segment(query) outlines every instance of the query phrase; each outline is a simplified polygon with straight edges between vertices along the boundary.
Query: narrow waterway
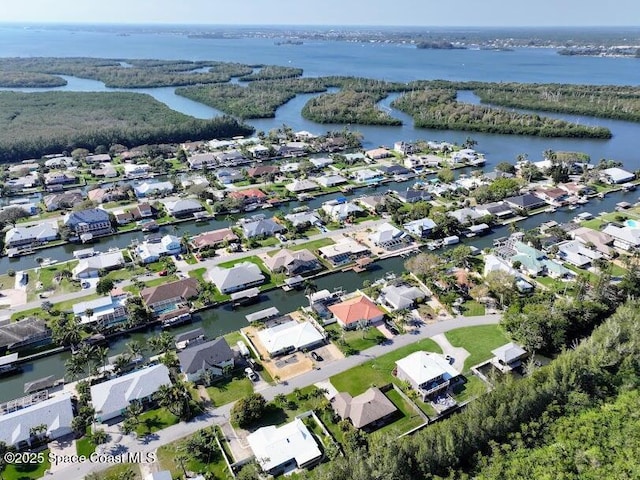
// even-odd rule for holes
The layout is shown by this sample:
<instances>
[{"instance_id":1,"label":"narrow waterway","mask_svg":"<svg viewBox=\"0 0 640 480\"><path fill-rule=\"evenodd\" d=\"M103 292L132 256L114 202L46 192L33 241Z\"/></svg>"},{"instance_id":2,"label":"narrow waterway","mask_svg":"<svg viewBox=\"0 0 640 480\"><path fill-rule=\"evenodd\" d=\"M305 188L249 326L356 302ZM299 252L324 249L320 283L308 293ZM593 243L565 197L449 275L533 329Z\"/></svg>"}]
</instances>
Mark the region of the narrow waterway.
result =
<instances>
[{"instance_id":1,"label":"narrow waterway","mask_svg":"<svg viewBox=\"0 0 640 480\"><path fill-rule=\"evenodd\" d=\"M308 303L303 291L284 292L281 288L263 294L261 303L232 310L228 305L204 311L196 315L193 323L176 328L172 333L178 333L198 327L204 328L210 338L236 330L247 324L245 315L274 305L282 313L290 312ZM23 374L3 379L0 383L0 401L7 401L23 394L24 383L50 375L63 377L65 372L64 362L70 357L70 352L65 352L25 364ZM360 274L351 271L337 273L318 278L316 282L318 288L331 290L340 287L350 292L360 287L365 280L375 281L389 272L400 274L404 269L405 258L394 257L376 262L375 268ZM637 198L637 193L616 192L609 195L604 199L592 199L588 204L573 211L563 209L551 214L543 213L529 218L518 223L519 228L531 229L544 222L552 219L559 222L568 222L581 212L596 214L602 211L612 211L617 203L624 200L633 203ZM157 329L122 337L110 344L109 356L123 352L129 340L137 340L144 345L149 336L160 331ZM508 234L507 229L504 227L496 229L487 236L465 240L467 244L476 246L481 249L491 246L494 239ZM226 225L226 222L216 222L212 225L190 224L179 228L195 233L196 229L208 229ZM391 184L373 189L363 190L363 194L392 188L404 188L413 182L404 182L400 184ZM331 196L327 196L306 203L312 208ZM287 209L294 208L297 203L288 204ZM128 241L124 240L122 246L126 246ZM70 253L75 247L69 247ZM120 241L117 236L113 241Z\"/></svg>"}]
</instances>

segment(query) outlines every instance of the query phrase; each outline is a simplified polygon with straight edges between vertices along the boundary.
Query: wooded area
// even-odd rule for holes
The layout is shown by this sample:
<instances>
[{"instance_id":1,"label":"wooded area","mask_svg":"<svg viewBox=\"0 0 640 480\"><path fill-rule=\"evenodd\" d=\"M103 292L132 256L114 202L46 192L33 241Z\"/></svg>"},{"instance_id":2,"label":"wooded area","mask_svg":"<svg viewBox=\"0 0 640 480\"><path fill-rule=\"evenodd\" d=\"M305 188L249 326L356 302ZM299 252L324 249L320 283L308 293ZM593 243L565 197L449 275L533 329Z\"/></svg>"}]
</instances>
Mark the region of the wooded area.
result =
<instances>
[{"instance_id":1,"label":"wooded area","mask_svg":"<svg viewBox=\"0 0 640 480\"><path fill-rule=\"evenodd\" d=\"M358 92L351 90L344 90L337 93L329 93L318 96L309 100L300 112L304 118L320 123L339 123L369 125L402 125L401 121L391 116L377 107L377 103L385 97L385 93Z\"/></svg>"},{"instance_id":2,"label":"wooded area","mask_svg":"<svg viewBox=\"0 0 640 480\"><path fill-rule=\"evenodd\" d=\"M0 92L0 103L2 110L0 117L0 161L4 162L21 160L27 158L39 158L44 154L58 153L80 147L92 150L99 145L122 144L129 147L151 143L173 143L181 141L231 137L250 134L253 130L229 117L221 117L210 120L199 120L174 111L148 95L123 92L90 93L86 92L48 92L34 93Z\"/></svg>"},{"instance_id":3,"label":"wooded area","mask_svg":"<svg viewBox=\"0 0 640 480\"><path fill-rule=\"evenodd\" d=\"M456 89L425 89L407 92L393 102L392 106L414 117L415 126L425 128L476 131L486 133L530 135L548 137L611 138L611 133L607 128L586 126L532 114L525 114L484 106L455 102Z\"/></svg>"}]
</instances>

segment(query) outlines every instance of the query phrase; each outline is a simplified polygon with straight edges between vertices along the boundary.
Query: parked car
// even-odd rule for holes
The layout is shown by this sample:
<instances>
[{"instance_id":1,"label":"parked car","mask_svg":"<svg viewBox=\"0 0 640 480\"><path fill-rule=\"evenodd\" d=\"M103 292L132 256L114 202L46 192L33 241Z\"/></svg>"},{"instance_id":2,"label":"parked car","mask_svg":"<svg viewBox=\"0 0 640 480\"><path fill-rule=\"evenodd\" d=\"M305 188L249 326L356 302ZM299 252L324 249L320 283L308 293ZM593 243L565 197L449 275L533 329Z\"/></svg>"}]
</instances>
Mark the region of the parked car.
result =
<instances>
[{"instance_id":1,"label":"parked car","mask_svg":"<svg viewBox=\"0 0 640 480\"><path fill-rule=\"evenodd\" d=\"M445 358L449 364L453 364L454 363L454 359L449 355L446 355Z\"/></svg>"},{"instance_id":2,"label":"parked car","mask_svg":"<svg viewBox=\"0 0 640 480\"><path fill-rule=\"evenodd\" d=\"M168 275L168 271L167 270L163 270L159 272L158 275L163 277Z\"/></svg>"},{"instance_id":3,"label":"parked car","mask_svg":"<svg viewBox=\"0 0 640 480\"><path fill-rule=\"evenodd\" d=\"M323 359L319 354L314 351L312 351L310 355L311 355L312 359L316 361L322 361Z\"/></svg>"},{"instance_id":4,"label":"parked car","mask_svg":"<svg viewBox=\"0 0 640 480\"><path fill-rule=\"evenodd\" d=\"M253 381L258 381L259 378L255 371L249 367L248 367L244 370L246 377Z\"/></svg>"}]
</instances>

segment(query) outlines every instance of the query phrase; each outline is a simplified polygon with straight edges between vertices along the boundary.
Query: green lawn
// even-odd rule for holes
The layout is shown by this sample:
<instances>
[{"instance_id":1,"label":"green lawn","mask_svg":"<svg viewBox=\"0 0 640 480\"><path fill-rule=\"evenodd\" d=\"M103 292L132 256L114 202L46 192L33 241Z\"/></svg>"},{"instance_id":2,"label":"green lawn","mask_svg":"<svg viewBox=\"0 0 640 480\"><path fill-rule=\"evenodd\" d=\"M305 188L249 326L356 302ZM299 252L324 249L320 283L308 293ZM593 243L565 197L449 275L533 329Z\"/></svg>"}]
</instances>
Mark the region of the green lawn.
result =
<instances>
[{"instance_id":1,"label":"green lawn","mask_svg":"<svg viewBox=\"0 0 640 480\"><path fill-rule=\"evenodd\" d=\"M132 268L124 268L116 270L111 271L106 275L103 278L109 279L114 281L121 280L128 280L135 276L144 275L147 271L144 267L136 266Z\"/></svg>"},{"instance_id":2,"label":"green lawn","mask_svg":"<svg viewBox=\"0 0 640 480\"><path fill-rule=\"evenodd\" d=\"M53 280L57 275L64 270L71 270L80 262L76 261L71 261L47 267L38 268L37 271L30 271L30 280L27 286L28 301L32 301L38 299L38 294L47 291L52 292L53 295L70 293L82 290L79 282L74 282L69 279L62 279L58 281ZM39 286L42 288L37 288Z\"/></svg>"},{"instance_id":3,"label":"green lawn","mask_svg":"<svg viewBox=\"0 0 640 480\"><path fill-rule=\"evenodd\" d=\"M335 343L346 355L354 354L371 347L379 344L385 337L380 331L375 328L369 328L365 331L361 330L357 330L344 331L339 325L335 323L325 328L332 334Z\"/></svg>"},{"instance_id":4,"label":"green lawn","mask_svg":"<svg viewBox=\"0 0 640 480\"><path fill-rule=\"evenodd\" d=\"M253 386L251 381L241 372L236 372L231 379L226 379L207 388L207 391L214 406L220 406L235 401L252 393L253 393Z\"/></svg>"},{"instance_id":5,"label":"green lawn","mask_svg":"<svg viewBox=\"0 0 640 480\"><path fill-rule=\"evenodd\" d=\"M268 237L262 240L258 240L258 244L262 247L266 247L273 246L280 244L280 241L275 237Z\"/></svg>"},{"instance_id":6,"label":"green lawn","mask_svg":"<svg viewBox=\"0 0 640 480\"><path fill-rule=\"evenodd\" d=\"M491 350L508 343L509 339L502 331L498 325L484 325L456 329L445 333L446 337L453 346L465 348L471 355L466 359L464 369L467 370L472 366L477 364L492 357Z\"/></svg>"},{"instance_id":7,"label":"green lawn","mask_svg":"<svg viewBox=\"0 0 640 480\"><path fill-rule=\"evenodd\" d=\"M239 331L233 331L235 332L230 332L224 335L224 337L227 342L230 346L236 345L238 341L242 340L243 342L247 343L243 336L242 335Z\"/></svg>"},{"instance_id":8,"label":"green lawn","mask_svg":"<svg viewBox=\"0 0 640 480\"><path fill-rule=\"evenodd\" d=\"M277 286L283 283L285 278L285 274L277 274L270 272L263 262L259 257L254 255L226 262L219 264L219 267L224 268L230 268L239 263L248 262L254 263L258 266L265 277L265 283L259 286L260 290L266 290Z\"/></svg>"},{"instance_id":9,"label":"green lawn","mask_svg":"<svg viewBox=\"0 0 640 480\"><path fill-rule=\"evenodd\" d=\"M485 314L485 306L473 300L465 301L462 306L461 310L464 316L480 316Z\"/></svg>"},{"instance_id":10,"label":"green lawn","mask_svg":"<svg viewBox=\"0 0 640 480\"><path fill-rule=\"evenodd\" d=\"M87 435L77 440L76 441L76 451L78 455L83 455L88 457L96 450L96 445L92 441L90 437Z\"/></svg>"},{"instance_id":11,"label":"green lawn","mask_svg":"<svg viewBox=\"0 0 640 480\"><path fill-rule=\"evenodd\" d=\"M33 463L25 464L16 464L12 463L7 465L5 470L0 475L3 480L24 480L40 478L44 476L44 472L50 468L50 463L48 458L49 450L48 448L40 453L42 453L44 460L42 463L37 464Z\"/></svg>"},{"instance_id":12,"label":"green lawn","mask_svg":"<svg viewBox=\"0 0 640 480\"><path fill-rule=\"evenodd\" d=\"M141 480L142 478L139 467L137 464L124 463L126 464L118 464L111 467L101 472L95 474L96 476L95 478L99 480L119 480L123 478L130 479L129 475L133 474L132 480Z\"/></svg>"},{"instance_id":13,"label":"green lawn","mask_svg":"<svg viewBox=\"0 0 640 480\"><path fill-rule=\"evenodd\" d=\"M373 360L369 360L363 364L331 377L331 382L338 391L345 391L354 396L362 393L374 385L380 386L392 383L401 384L392 374L396 361L401 359L412 353L420 350L438 353L442 353L440 348L432 339L424 339L413 344L398 349Z\"/></svg>"},{"instance_id":14,"label":"green lawn","mask_svg":"<svg viewBox=\"0 0 640 480\"><path fill-rule=\"evenodd\" d=\"M487 385L479 378L475 375L468 375L464 384L457 385L454 389L453 396L459 404L461 403L481 395L487 392Z\"/></svg>"},{"instance_id":15,"label":"green lawn","mask_svg":"<svg viewBox=\"0 0 640 480\"><path fill-rule=\"evenodd\" d=\"M195 278L201 281L205 281L204 278L205 273L206 275L207 269L203 267L203 268L196 269L189 272L189 277L194 278Z\"/></svg>"},{"instance_id":16,"label":"green lawn","mask_svg":"<svg viewBox=\"0 0 640 480\"><path fill-rule=\"evenodd\" d=\"M330 238L326 237L296 245L290 248L291 250L296 251L304 249L307 249L314 252L320 248L331 245L335 245L335 241Z\"/></svg>"},{"instance_id":17,"label":"green lawn","mask_svg":"<svg viewBox=\"0 0 640 480\"><path fill-rule=\"evenodd\" d=\"M393 403L397 407L399 411L398 419L384 426L375 432L378 434L392 434L393 436L397 436L407 432L415 428L424 423L422 417L418 414L410 403L398 393L395 389L392 389L384 393Z\"/></svg>"},{"instance_id":18,"label":"green lawn","mask_svg":"<svg viewBox=\"0 0 640 480\"><path fill-rule=\"evenodd\" d=\"M141 437L146 435L163 429L175 424L179 423L179 418L170 413L166 408L161 407L156 409L145 412L139 416L139 423L136 427L135 431L138 436Z\"/></svg>"},{"instance_id":19,"label":"green lawn","mask_svg":"<svg viewBox=\"0 0 640 480\"><path fill-rule=\"evenodd\" d=\"M190 253L183 255L183 258L186 263L190 265L193 265L198 263L198 262L194 255Z\"/></svg>"},{"instance_id":20,"label":"green lawn","mask_svg":"<svg viewBox=\"0 0 640 480\"><path fill-rule=\"evenodd\" d=\"M598 218L593 219L581 222L581 226L584 227L599 231L604 223L605 223L602 219Z\"/></svg>"},{"instance_id":21,"label":"green lawn","mask_svg":"<svg viewBox=\"0 0 640 480\"><path fill-rule=\"evenodd\" d=\"M377 220L381 218L380 216L371 214L365 216L357 217L354 219L354 223L358 224L371 220Z\"/></svg>"},{"instance_id":22,"label":"green lawn","mask_svg":"<svg viewBox=\"0 0 640 480\"><path fill-rule=\"evenodd\" d=\"M183 478L184 473L179 463L176 459L177 454L182 453L189 454L186 445L189 436L159 447L157 451L157 457L161 470L170 470L171 474L173 478ZM208 472L213 474L212 478L221 479L233 478L228 473L226 464L222 454L218 454L211 463L205 463L189 455L189 459L184 466L187 471L202 473Z\"/></svg>"}]
</instances>

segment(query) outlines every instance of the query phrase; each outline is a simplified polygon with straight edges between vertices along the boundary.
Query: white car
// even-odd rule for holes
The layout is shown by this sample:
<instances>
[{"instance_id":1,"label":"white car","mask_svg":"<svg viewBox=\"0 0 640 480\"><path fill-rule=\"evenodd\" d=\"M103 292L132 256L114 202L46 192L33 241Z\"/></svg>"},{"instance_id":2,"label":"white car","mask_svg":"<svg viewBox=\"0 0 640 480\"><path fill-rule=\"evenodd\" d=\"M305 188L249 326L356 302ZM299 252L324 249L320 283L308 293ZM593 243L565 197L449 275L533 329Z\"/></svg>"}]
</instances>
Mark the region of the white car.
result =
<instances>
[{"instance_id":1,"label":"white car","mask_svg":"<svg viewBox=\"0 0 640 480\"><path fill-rule=\"evenodd\" d=\"M254 381L258 381L259 378L255 371L252 368L248 367L244 370L246 376L251 380Z\"/></svg>"}]
</instances>

